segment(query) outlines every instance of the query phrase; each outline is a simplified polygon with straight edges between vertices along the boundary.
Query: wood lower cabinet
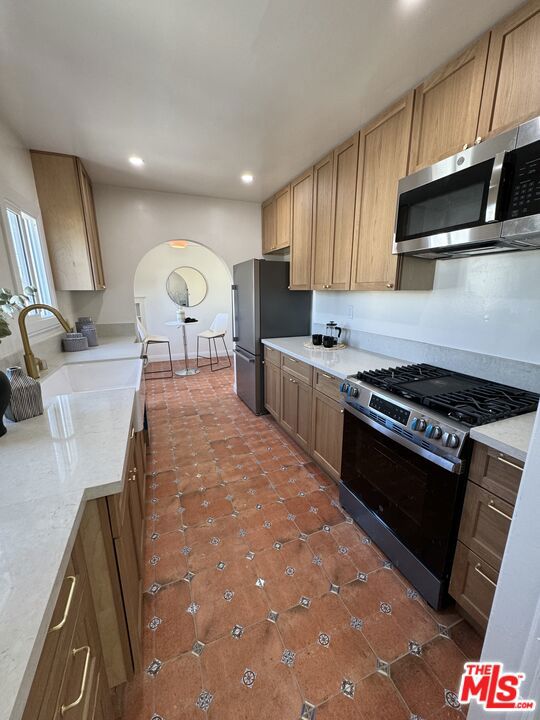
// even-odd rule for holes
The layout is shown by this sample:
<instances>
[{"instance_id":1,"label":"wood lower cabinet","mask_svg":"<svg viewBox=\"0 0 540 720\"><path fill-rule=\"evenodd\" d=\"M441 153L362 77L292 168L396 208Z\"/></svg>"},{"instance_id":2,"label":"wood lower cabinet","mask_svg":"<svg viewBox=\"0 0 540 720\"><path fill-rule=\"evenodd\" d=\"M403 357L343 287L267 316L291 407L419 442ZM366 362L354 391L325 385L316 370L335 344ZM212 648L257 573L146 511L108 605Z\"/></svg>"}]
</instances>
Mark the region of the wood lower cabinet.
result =
<instances>
[{"instance_id":1,"label":"wood lower cabinet","mask_svg":"<svg viewBox=\"0 0 540 720\"><path fill-rule=\"evenodd\" d=\"M540 84L537 80L540 76L540 0L533 0L505 19L492 30L482 101L478 134L483 137L489 136L516 125L540 114Z\"/></svg>"},{"instance_id":2,"label":"wood lower cabinet","mask_svg":"<svg viewBox=\"0 0 540 720\"><path fill-rule=\"evenodd\" d=\"M480 557L458 540L453 566L449 590L450 594L473 622L477 628L486 629L498 578L498 573L489 564L482 561Z\"/></svg>"},{"instance_id":3,"label":"wood lower cabinet","mask_svg":"<svg viewBox=\"0 0 540 720\"><path fill-rule=\"evenodd\" d=\"M281 399L281 371L279 366L267 359L265 351L264 372L265 402L265 407L276 420L280 419Z\"/></svg>"},{"instance_id":4,"label":"wood lower cabinet","mask_svg":"<svg viewBox=\"0 0 540 720\"><path fill-rule=\"evenodd\" d=\"M276 249L276 219L275 215L276 211L275 199L273 197L262 204L262 250L263 254L270 253Z\"/></svg>"},{"instance_id":5,"label":"wood lower cabinet","mask_svg":"<svg viewBox=\"0 0 540 720\"><path fill-rule=\"evenodd\" d=\"M88 175L80 159L73 156L41 151L31 150L31 157L46 239L56 290L68 291L83 290L100 290L106 288L91 183Z\"/></svg>"},{"instance_id":6,"label":"wood lower cabinet","mask_svg":"<svg viewBox=\"0 0 540 720\"><path fill-rule=\"evenodd\" d=\"M409 167L409 172L413 172L458 152L468 145L472 145L477 137L481 103L489 42L489 32L484 37L468 48L456 58L442 67L415 89L413 128Z\"/></svg>"},{"instance_id":7,"label":"wood lower cabinet","mask_svg":"<svg viewBox=\"0 0 540 720\"><path fill-rule=\"evenodd\" d=\"M480 630L486 628L511 522L521 474L521 464L498 452L480 443L475 443L470 469L449 589L450 594L468 617Z\"/></svg>"},{"instance_id":8,"label":"wood lower cabinet","mask_svg":"<svg viewBox=\"0 0 540 720\"><path fill-rule=\"evenodd\" d=\"M312 427L311 431L312 443L311 451L314 458L331 476L338 480L340 478L343 432L344 410L341 403L314 389L312 403Z\"/></svg>"},{"instance_id":9,"label":"wood lower cabinet","mask_svg":"<svg viewBox=\"0 0 540 720\"><path fill-rule=\"evenodd\" d=\"M341 381L330 374L314 368L308 364L265 346L265 406L277 421L293 438L334 480L339 480L340 474L343 434L343 410L341 405L339 388Z\"/></svg>"},{"instance_id":10,"label":"wood lower cabinet","mask_svg":"<svg viewBox=\"0 0 540 720\"><path fill-rule=\"evenodd\" d=\"M288 373L282 370L281 377L281 407L280 420L281 424L293 437L298 444L305 450L309 450L311 437L311 413L312 391L311 386L293 377Z\"/></svg>"},{"instance_id":11,"label":"wood lower cabinet","mask_svg":"<svg viewBox=\"0 0 540 720\"><path fill-rule=\"evenodd\" d=\"M294 290L309 290L311 283L312 239L312 210L313 188L313 174L311 170L299 177L291 183L291 235L290 280L289 289Z\"/></svg>"},{"instance_id":12,"label":"wood lower cabinet","mask_svg":"<svg viewBox=\"0 0 540 720\"><path fill-rule=\"evenodd\" d=\"M127 455L126 475L122 492L117 495L93 500L87 503L61 587L22 720L112 720L114 716L111 690L131 679L142 666L142 576L143 564L145 451L144 434L132 432Z\"/></svg>"}]
</instances>

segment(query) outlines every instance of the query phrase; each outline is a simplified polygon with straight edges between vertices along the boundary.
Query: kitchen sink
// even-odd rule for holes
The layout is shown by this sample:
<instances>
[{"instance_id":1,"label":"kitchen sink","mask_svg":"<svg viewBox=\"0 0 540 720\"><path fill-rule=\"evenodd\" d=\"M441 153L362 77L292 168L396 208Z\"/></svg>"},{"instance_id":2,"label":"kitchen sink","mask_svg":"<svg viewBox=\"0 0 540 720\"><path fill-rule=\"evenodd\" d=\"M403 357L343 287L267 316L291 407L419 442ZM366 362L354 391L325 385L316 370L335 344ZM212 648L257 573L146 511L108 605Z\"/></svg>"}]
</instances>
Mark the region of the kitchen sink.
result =
<instances>
[{"instance_id":1,"label":"kitchen sink","mask_svg":"<svg viewBox=\"0 0 540 720\"><path fill-rule=\"evenodd\" d=\"M64 365L41 380L42 393L44 405L49 405L53 398L63 395L129 388L133 388L135 392L135 411L134 420L136 432L143 429L144 415L145 391L142 359L119 360L73 363Z\"/></svg>"}]
</instances>

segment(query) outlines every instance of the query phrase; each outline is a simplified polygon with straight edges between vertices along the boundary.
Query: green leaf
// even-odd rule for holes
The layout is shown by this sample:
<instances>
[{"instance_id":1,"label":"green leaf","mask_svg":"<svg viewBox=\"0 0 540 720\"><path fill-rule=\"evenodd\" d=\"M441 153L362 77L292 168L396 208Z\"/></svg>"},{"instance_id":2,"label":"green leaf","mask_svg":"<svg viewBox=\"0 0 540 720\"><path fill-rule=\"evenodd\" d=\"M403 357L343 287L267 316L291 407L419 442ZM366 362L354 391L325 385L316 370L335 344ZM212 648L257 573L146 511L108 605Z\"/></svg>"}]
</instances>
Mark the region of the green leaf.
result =
<instances>
[{"instance_id":1,"label":"green leaf","mask_svg":"<svg viewBox=\"0 0 540 720\"><path fill-rule=\"evenodd\" d=\"M4 317L3 318L0 314L0 338L6 337L10 335L11 335L11 331L7 322Z\"/></svg>"}]
</instances>

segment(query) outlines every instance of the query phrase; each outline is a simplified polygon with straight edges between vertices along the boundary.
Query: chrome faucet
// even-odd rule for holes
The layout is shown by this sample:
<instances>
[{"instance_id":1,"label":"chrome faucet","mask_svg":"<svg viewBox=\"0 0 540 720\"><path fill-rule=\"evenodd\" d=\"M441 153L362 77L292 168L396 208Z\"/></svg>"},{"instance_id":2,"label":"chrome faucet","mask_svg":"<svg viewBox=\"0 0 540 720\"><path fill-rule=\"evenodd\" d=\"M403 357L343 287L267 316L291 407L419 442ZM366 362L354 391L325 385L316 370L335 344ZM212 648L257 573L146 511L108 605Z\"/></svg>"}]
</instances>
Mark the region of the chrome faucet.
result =
<instances>
[{"instance_id":1,"label":"chrome faucet","mask_svg":"<svg viewBox=\"0 0 540 720\"><path fill-rule=\"evenodd\" d=\"M72 332L72 328L57 309L46 304L36 303L24 307L20 312L18 318L19 328L23 345L26 370L29 376L35 379L40 378L41 360L35 357L31 348L25 322L26 316L35 309L43 309L52 313L57 319L67 333Z\"/></svg>"}]
</instances>

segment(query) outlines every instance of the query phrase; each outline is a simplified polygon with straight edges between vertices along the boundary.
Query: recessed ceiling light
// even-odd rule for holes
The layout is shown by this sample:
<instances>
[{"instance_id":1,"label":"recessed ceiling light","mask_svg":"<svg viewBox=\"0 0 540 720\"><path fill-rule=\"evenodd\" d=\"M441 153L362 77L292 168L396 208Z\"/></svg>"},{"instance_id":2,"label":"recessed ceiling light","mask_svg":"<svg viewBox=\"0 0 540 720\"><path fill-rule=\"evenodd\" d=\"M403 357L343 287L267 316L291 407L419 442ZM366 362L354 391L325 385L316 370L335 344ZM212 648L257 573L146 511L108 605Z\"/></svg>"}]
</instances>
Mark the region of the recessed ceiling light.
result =
<instances>
[{"instance_id":1,"label":"recessed ceiling light","mask_svg":"<svg viewBox=\"0 0 540 720\"><path fill-rule=\"evenodd\" d=\"M129 163L136 167L141 167L145 164L144 163L143 159L137 156L133 156L129 157Z\"/></svg>"},{"instance_id":2,"label":"recessed ceiling light","mask_svg":"<svg viewBox=\"0 0 540 720\"><path fill-rule=\"evenodd\" d=\"M250 173L243 173L241 177L242 182L246 184L250 184L254 181L254 176Z\"/></svg>"}]
</instances>

